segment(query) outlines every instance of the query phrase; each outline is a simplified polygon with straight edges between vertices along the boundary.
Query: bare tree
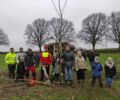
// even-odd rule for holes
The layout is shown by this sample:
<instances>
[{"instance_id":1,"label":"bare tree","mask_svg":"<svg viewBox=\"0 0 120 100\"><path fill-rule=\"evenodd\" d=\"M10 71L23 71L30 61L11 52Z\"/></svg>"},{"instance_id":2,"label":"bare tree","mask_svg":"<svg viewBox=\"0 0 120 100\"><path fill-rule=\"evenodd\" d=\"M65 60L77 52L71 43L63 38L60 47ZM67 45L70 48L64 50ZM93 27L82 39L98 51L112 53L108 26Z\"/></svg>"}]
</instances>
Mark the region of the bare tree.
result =
<instances>
[{"instance_id":1,"label":"bare tree","mask_svg":"<svg viewBox=\"0 0 120 100\"><path fill-rule=\"evenodd\" d=\"M51 34L53 40L58 43L65 42L72 42L74 39L75 33L74 29L73 24L72 22L64 19L63 18L62 22L63 20L62 25L61 27L61 19L57 18L52 18L52 20L50 22L49 31Z\"/></svg>"},{"instance_id":2,"label":"bare tree","mask_svg":"<svg viewBox=\"0 0 120 100\"><path fill-rule=\"evenodd\" d=\"M0 29L0 45L9 45L9 40L8 36L4 33L2 29Z\"/></svg>"},{"instance_id":3,"label":"bare tree","mask_svg":"<svg viewBox=\"0 0 120 100\"><path fill-rule=\"evenodd\" d=\"M25 34L23 35L25 35L27 39L26 43L34 46L38 46L40 49L41 52L41 46L45 44L50 38L49 35L50 37L48 30L49 22L44 19L36 19L32 24L28 24L26 30L25 29Z\"/></svg>"},{"instance_id":4,"label":"bare tree","mask_svg":"<svg viewBox=\"0 0 120 100\"><path fill-rule=\"evenodd\" d=\"M59 45L60 47L62 40L61 42L62 37L61 37L63 33L61 33L65 30L62 30L64 25L63 26L64 22L63 16L67 3L68 0L51 0L54 8L59 17L59 19L56 19L58 21L55 21L59 24L58 27L57 34L56 32L55 37L57 37ZM53 17L52 21L54 21L55 20ZM58 33L58 37L56 36ZM55 3L55 1L56 1L56 2ZM57 24L56 23L56 25L57 25Z\"/></svg>"},{"instance_id":5,"label":"bare tree","mask_svg":"<svg viewBox=\"0 0 120 100\"><path fill-rule=\"evenodd\" d=\"M85 43L92 44L93 49L95 49L96 44L102 42L103 39L105 35L107 30L106 31L107 23L107 19L105 14L101 13L95 13L89 16L84 20L83 19L82 26L82 30L78 33L78 37L82 40L84 40Z\"/></svg>"},{"instance_id":6,"label":"bare tree","mask_svg":"<svg viewBox=\"0 0 120 100\"><path fill-rule=\"evenodd\" d=\"M107 35L110 41L112 40L114 42L119 44L119 52L120 50L120 12L112 12L110 17L109 18L109 25L108 29L109 27L109 31L108 35Z\"/></svg>"},{"instance_id":7,"label":"bare tree","mask_svg":"<svg viewBox=\"0 0 120 100\"><path fill-rule=\"evenodd\" d=\"M51 0L54 8L61 20L62 22L64 12L66 7L67 3L68 0ZM56 2L55 3L55 1L56 1Z\"/></svg>"}]
</instances>

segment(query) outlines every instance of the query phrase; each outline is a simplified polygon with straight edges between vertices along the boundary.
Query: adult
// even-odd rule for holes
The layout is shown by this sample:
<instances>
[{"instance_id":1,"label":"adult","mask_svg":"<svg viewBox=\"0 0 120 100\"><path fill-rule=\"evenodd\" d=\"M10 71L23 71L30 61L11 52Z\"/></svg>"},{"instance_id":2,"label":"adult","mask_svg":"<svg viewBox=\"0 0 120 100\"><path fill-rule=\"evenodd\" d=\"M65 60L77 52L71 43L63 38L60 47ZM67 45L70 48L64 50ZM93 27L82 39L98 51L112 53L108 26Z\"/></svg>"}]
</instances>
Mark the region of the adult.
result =
<instances>
[{"instance_id":1,"label":"adult","mask_svg":"<svg viewBox=\"0 0 120 100\"><path fill-rule=\"evenodd\" d=\"M90 52L88 56L91 68L91 70L94 63L95 59L95 55L94 50L90 50Z\"/></svg>"},{"instance_id":2,"label":"adult","mask_svg":"<svg viewBox=\"0 0 120 100\"><path fill-rule=\"evenodd\" d=\"M75 63L74 60L75 62L74 53L71 51L70 46L68 43L65 47L65 51L63 52L62 59L64 64L62 65L64 65L65 79L64 79L67 84L69 80L70 84L71 83L72 86L73 77L72 76L72 67L73 67Z\"/></svg>"},{"instance_id":3,"label":"adult","mask_svg":"<svg viewBox=\"0 0 120 100\"><path fill-rule=\"evenodd\" d=\"M29 48L27 51L27 53L25 57L25 62L24 60L25 64L25 69L26 71L25 76L27 80L29 77L29 72L31 71L32 72L33 80L36 80L36 73L35 60L32 50L32 49Z\"/></svg>"},{"instance_id":4,"label":"adult","mask_svg":"<svg viewBox=\"0 0 120 100\"><path fill-rule=\"evenodd\" d=\"M34 55L35 59L35 64L38 69L39 65L40 59L39 61L40 57L40 52L38 51L36 51Z\"/></svg>"},{"instance_id":5,"label":"adult","mask_svg":"<svg viewBox=\"0 0 120 100\"><path fill-rule=\"evenodd\" d=\"M14 48L10 48L10 52L6 54L5 59L6 64L7 62L8 68L8 74L10 79L14 79L15 78L15 74L16 64L16 53L14 52Z\"/></svg>"},{"instance_id":6,"label":"adult","mask_svg":"<svg viewBox=\"0 0 120 100\"><path fill-rule=\"evenodd\" d=\"M85 62L87 60L86 55L85 49L84 51L82 48L80 49L82 56L83 57L84 57Z\"/></svg>"},{"instance_id":7,"label":"adult","mask_svg":"<svg viewBox=\"0 0 120 100\"><path fill-rule=\"evenodd\" d=\"M17 61L17 65L21 60L24 61L26 55L25 52L24 52L22 47L20 47L19 50L19 52L18 52L16 57Z\"/></svg>"},{"instance_id":8,"label":"adult","mask_svg":"<svg viewBox=\"0 0 120 100\"><path fill-rule=\"evenodd\" d=\"M45 77L50 84L49 73L50 65L52 62L51 54L50 54L48 50L48 46L46 45L44 46L44 50L45 51L41 52L40 56L41 70L41 76L40 80L43 81L44 79L44 74L45 76Z\"/></svg>"},{"instance_id":9,"label":"adult","mask_svg":"<svg viewBox=\"0 0 120 100\"><path fill-rule=\"evenodd\" d=\"M16 81L17 83L18 79L24 79L25 69L24 61L25 57L26 54L24 52L22 46L21 48L20 46L19 51L17 54L17 59L16 57L17 61L17 73Z\"/></svg>"}]
</instances>

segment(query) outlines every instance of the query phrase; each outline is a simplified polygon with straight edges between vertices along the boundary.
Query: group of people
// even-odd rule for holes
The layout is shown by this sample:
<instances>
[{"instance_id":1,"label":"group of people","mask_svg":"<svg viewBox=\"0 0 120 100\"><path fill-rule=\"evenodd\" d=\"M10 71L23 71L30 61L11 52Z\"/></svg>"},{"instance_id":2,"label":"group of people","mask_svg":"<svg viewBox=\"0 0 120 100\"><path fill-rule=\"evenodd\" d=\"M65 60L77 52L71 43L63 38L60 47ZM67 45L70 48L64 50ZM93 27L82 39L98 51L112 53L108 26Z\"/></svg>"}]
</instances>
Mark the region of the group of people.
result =
<instances>
[{"instance_id":1,"label":"group of people","mask_svg":"<svg viewBox=\"0 0 120 100\"><path fill-rule=\"evenodd\" d=\"M68 43L65 47L65 50L61 53L59 53L55 55L53 55L49 52L48 47L46 44L44 47L44 51L33 54L33 53L32 49L29 48L26 53L24 51L23 53L23 48L20 48L19 52L17 54L15 53L14 48L10 48L10 52L6 54L5 60L8 65L8 72L10 80L11 78L15 79L16 82L20 80L29 79L29 74L30 70L32 72L33 80L36 80L36 66L40 65L41 69L40 76L40 80L43 81L44 81L45 78L48 83L54 82L52 83L59 82L65 82L63 83L67 84L69 83L72 87L73 85L73 69L76 73L76 77L79 85L84 86L85 74L86 74L85 71L87 70L86 61L86 55L84 51L82 50L77 50L77 52L75 53L70 49L70 45ZM103 87L102 78L102 72L103 68L100 62L98 57L96 57L93 50L91 50L91 51L88 58L89 58L90 66L91 66L92 80L91 85L94 86L97 79L99 82L100 87ZM105 71L106 82L106 86L110 88L112 86L112 82L113 78L116 74L116 68L111 57L109 57L106 62L104 67ZM51 65L52 65L53 69L52 71L53 71L52 77L51 79L49 74ZM16 71L16 67L17 65L17 69ZM15 72L17 72L16 74L15 76ZM36 63L37 62L39 63Z\"/></svg>"},{"instance_id":2,"label":"group of people","mask_svg":"<svg viewBox=\"0 0 120 100\"><path fill-rule=\"evenodd\" d=\"M6 54L5 59L6 64L7 62L8 68L8 74L10 79L16 79L15 81L17 82L19 80L25 80L29 79L29 73L32 72L32 76L33 78L31 79L36 80L36 68L39 64L40 61L41 71L41 78L40 78L43 82L44 76L45 75L48 81L49 79L49 75L48 77L50 65L52 60L52 56L51 55L48 51L48 46L46 46L48 45L44 46L45 51L40 53L39 52L33 53L32 49L30 47L25 54L25 52L24 52L22 47L20 48L18 53L16 54L14 50L14 48L10 48L10 52ZM17 71L16 69L17 66Z\"/></svg>"}]
</instances>

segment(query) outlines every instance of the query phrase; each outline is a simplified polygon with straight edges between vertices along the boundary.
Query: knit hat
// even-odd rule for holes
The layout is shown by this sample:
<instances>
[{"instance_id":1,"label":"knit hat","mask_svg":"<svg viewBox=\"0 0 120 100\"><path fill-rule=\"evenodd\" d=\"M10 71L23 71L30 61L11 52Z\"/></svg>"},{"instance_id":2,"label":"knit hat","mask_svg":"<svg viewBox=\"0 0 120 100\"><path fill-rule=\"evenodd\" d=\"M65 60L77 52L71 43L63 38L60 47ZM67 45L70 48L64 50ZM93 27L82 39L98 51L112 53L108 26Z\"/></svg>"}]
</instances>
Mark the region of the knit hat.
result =
<instances>
[{"instance_id":1,"label":"knit hat","mask_svg":"<svg viewBox=\"0 0 120 100\"><path fill-rule=\"evenodd\" d=\"M95 57L95 62L98 63L99 62L99 58L97 57Z\"/></svg>"}]
</instances>

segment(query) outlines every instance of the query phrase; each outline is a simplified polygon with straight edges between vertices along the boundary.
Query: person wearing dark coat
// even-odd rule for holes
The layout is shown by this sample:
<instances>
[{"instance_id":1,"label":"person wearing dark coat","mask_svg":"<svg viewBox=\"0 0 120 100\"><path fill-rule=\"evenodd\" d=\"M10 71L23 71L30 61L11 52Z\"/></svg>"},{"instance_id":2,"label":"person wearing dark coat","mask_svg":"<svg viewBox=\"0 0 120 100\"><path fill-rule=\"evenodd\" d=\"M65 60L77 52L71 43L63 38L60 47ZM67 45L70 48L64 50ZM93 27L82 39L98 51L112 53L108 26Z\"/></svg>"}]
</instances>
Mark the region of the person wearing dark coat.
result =
<instances>
[{"instance_id":1,"label":"person wearing dark coat","mask_svg":"<svg viewBox=\"0 0 120 100\"><path fill-rule=\"evenodd\" d=\"M86 55L86 54L85 50L82 49L80 50L82 55L83 56L85 61L87 60Z\"/></svg>"},{"instance_id":2,"label":"person wearing dark coat","mask_svg":"<svg viewBox=\"0 0 120 100\"><path fill-rule=\"evenodd\" d=\"M94 63L95 58L95 54L93 50L91 50L88 56L88 58L90 63L91 69Z\"/></svg>"},{"instance_id":3,"label":"person wearing dark coat","mask_svg":"<svg viewBox=\"0 0 120 100\"><path fill-rule=\"evenodd\" d=\"M32 72L33 80L36 80L36 73L35 60L34 56L32 52L32 49L29 48L25 57L25 61L24 59L26 73L25 74L26 79L30 78L29 77L29 72L31 71Z\"/></svg>"},{"instance_id":4,"label":"person wearing dark coat","mask_svg":"<svg viewBox=\"0 0 120 100\"><path fill-rule=\"evenodd\" d=\"M65 78L64 79L67 84L69 81L72 87L73 78L72 73L72 68L75 64L75 60L74 53L70 50L70 46L71 45L67 44L65 49L67 49L63 52L62 57L62 59L64 68L64 72Z\"/></svg>"},{"instance_id":5,"label":"person wearing dark coat","mask_svg":"<svg viewBox=\"0 0 120 100\"><path fill-rule=\"evenodd\" d=\"M114 65L111 57L109 57L104 67L105 71L106 82L106 86L109 88L111 88L112 84L113 78L116 74L116 69L115 65Z\"/></svg>"}]
</instances>

